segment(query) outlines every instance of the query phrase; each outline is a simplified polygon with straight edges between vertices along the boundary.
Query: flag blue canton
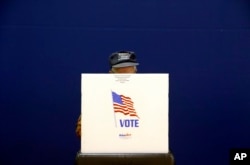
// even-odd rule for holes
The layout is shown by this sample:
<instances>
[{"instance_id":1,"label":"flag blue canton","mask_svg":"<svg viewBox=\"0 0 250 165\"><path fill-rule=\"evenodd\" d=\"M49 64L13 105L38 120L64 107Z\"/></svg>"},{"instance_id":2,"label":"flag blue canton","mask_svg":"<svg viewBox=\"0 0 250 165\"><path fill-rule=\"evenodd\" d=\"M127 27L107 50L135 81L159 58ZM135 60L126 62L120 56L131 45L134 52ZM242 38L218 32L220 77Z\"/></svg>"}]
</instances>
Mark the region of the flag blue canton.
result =
<instances>
[{"instance_id":1,"label":"flag blue canton","mask_svg":"<svg viewBox=\"0 0 250 165\"><path fill-rule=\"evenodd\" d=\"M114 92L112 92L113 100L114 103L123 104L121 97L121 96Z\"/></svg>"}]
</instances>

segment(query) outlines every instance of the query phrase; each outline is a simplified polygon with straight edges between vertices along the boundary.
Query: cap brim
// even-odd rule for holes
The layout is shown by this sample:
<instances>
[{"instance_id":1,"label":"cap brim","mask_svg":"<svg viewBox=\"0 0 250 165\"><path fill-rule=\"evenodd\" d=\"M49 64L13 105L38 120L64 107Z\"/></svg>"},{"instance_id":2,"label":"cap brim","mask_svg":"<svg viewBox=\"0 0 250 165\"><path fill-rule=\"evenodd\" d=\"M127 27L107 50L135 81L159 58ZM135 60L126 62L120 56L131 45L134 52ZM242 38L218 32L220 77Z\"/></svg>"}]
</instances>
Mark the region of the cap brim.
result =
<instances>
[{"instance_id":1,"label":"cap brim","mask_svg":"<svg viewBox=\"0 0 250 165\"><path fill-rule=\"evenodd\" d=\"M126 63L122 63L111 66L114 68L119 68L124 67L135 66L139 65L139 63L125 62Z\"/></svg>"}]
</instances>

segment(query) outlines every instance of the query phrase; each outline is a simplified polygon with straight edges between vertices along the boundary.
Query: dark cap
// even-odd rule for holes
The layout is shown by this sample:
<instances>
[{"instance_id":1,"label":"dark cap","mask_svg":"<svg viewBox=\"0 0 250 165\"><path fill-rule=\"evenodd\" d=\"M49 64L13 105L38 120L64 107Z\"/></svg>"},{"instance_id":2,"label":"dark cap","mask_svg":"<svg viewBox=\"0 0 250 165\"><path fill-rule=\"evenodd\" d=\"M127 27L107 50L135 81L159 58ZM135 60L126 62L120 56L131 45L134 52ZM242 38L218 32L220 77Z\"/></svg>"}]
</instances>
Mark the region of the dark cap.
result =
<instances>
[{"instance_id":1,"label":"dark cap","mask_svg":"<svg viewBox=\"0 0 250 165\"><path fill-rule=\"evenodd\" d=\"M137 64L136 58L136 54L134 52L130 51L120 51L112 53L109 57L109 61L110 67L118 68L123 67L136 66L140 64L138 62Z\"/></svg>"}]
</instances>

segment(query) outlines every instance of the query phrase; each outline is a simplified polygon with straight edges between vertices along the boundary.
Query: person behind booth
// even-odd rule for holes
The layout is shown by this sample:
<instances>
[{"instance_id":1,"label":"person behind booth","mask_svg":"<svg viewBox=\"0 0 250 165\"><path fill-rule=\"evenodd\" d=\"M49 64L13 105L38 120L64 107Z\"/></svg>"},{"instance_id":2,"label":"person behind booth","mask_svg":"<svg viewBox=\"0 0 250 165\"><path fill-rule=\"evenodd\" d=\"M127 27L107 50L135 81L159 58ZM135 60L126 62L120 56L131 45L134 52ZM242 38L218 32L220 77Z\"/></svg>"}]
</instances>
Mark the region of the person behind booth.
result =
<instances>
[{"instance_id":1,"label":"person behind booth","mask_svg":"<svg viewBox=\"0 0 250 165\"><path fill-rule=\"evenodd\" d=\"M135 52L129 51L120 51L112 53L109 57L109 62L110 68L109 73L117 74L122 73L129 73L129 74L133 73L137 73L137 67L139 64L137 61ZM81 114L80 114L77 121L76 128L75 133L76 131L76 136L80 138L81 136Z\"/></svg>"}]
</instances>

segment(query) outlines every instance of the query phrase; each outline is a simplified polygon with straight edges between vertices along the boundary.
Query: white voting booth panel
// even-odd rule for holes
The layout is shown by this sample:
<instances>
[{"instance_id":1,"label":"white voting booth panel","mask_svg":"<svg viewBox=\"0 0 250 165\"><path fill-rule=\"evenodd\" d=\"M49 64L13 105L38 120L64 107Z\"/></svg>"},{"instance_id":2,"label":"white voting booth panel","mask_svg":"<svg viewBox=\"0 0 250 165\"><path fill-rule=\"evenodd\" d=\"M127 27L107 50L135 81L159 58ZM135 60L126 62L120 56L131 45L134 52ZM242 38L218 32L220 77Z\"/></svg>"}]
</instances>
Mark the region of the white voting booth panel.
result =
<instances>
[{"instance_id":1,"label":"white voting booth panel","mask_svg":"<svg viewBox=\"0 0 250 165\"><path fill-rule=\"evenodd\" d=\"M81 74L81 103L82 125L81 130L82 134L81 139L81 153L85 154L122 153L169 153L168 127L169 95L169 74Z\"/></svg>"}]
</instances>

